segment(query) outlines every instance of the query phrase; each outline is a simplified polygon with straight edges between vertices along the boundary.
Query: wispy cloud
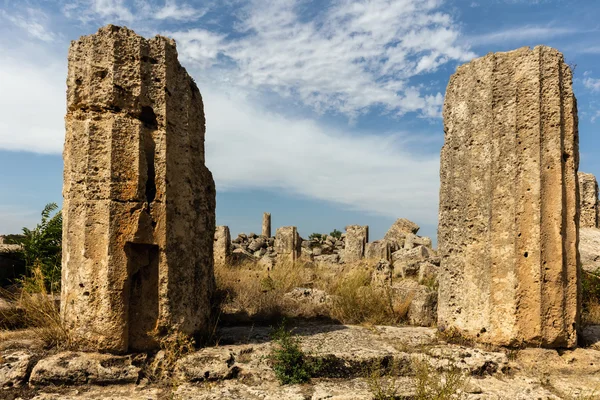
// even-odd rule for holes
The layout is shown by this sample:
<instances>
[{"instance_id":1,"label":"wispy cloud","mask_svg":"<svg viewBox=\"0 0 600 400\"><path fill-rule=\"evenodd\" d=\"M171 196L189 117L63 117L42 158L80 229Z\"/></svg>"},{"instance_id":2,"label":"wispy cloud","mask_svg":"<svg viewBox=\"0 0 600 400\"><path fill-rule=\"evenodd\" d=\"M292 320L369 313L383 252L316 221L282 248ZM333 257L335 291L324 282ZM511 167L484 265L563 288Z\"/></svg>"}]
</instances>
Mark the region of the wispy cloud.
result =
<instances>
[{"instance_id":1,"label":"wispy cloud","mask_svg":"<svg viewBox=\"0 0 600 400\"><path fill-rule=\"evenodd\" d=\"M411 78L437 70L440 66L452 61L465 61L475 56L467 47L458 44L459 32L450 15L439 11L440 1L422 0L376 0L365 2L350 0L337 1L310 20L306 20L299 10L300 1L289 0L251 1L239 12L236 36L228 37L201 29L166 32L177 40L182 58L192 64L219 68L229 82L248 88L255 88L273 91L284 97L293 98L320 112L337 112L355 117L375 106L381 106L390 112L401 114L414 111L426 116L439 116L442 99L442 93L422 93L419 88L411 84Z\"/></svg>"},{"instance_id":2,"label":"wispy cloud","mask_svg":"<svg viewBox=\"0 0 600 400\"><path fill-rule=\"evenodd\" d=\"M407 140L405 132L393 132L375 135L369 132L349 134L341 129L333 129L311 119L289 118L267 111L246 94L237 90L225 92L220 88L204 86L202 90L207 118L206 150L207 164L214 175L218 191L248 188L270 188L303 195L394 218L400 215L408 215L424 223L435 224L438 193L439 158L437 154L416 156L407 151L405 144ZM249 166L241 169L240 165Z\"/></svg>"},{"instance_id":3,"label":"wispy cloud","mask_svg":"<svg viewBox=\"0 0 600 400\"><path fill-rule=\"evenodd\" d=\"M545 39L576 34L582 31L574 28L545 26L516 26L514 27L498 31L479 35L473 35L466 38L466 42L474 46L478 46L496 44L512 44L516 42L528 42L534 40Z\"/></svg>"},{"instance_id":4,"label":"wispy cloud","mask_svg":"<svg viewBox=\"0 0 600 400\"><path fill-rule=\"evenodd\" d=\"M46 42L50 42L56 39L56 35L48 29L46 25L48 19L46 15L42 10L33 8L26 8L20 12L9 13L0 9L0 21L3 19L7 20L14 25L23 30L31 37Z\"/></svg>"},{"instance_id":5,"label":"wispy cloud","mask_svg":"<svg viewBox=\"0 0 600 400\"><path fill-rule=\"evenodd\" d=\"M586 88L592 91L596 92L600 92L600 79L590 78L592 77L587 77L583 79L583 83Z\"/></svg>"},{"instance_id":6,"label":"wispy cloud","mask_svg":"<svg viewBox=\"0 0 600 400\"><path fill-rule=\"evenodd\" d=\"M165 0L160 2L156 2L141 0L134 0L133 4L124 0L71 0L63 6L63 13L69 18L74 18L86 23L94 21L111 22L143 22L151 20L195 21L200 18L205 14L205 10L195 8L186 3L175 0Z\"/></svg>"}]
</instances>

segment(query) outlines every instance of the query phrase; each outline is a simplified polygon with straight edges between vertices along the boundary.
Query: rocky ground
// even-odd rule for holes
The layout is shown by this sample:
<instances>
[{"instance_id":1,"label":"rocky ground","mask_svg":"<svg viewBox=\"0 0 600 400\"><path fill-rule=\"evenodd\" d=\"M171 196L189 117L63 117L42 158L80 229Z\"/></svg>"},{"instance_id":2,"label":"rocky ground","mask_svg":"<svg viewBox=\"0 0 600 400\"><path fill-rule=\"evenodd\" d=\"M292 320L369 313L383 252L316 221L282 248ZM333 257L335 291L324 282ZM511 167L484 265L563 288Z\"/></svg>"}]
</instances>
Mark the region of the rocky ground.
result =
<instances>
[{"instance_id":1,"label":"rocky ground","mask_svg":"<svg viewBox=\"0 0 600 400\"><path fill-rule=\"evenodd\" d=\"M433 328L376 326L368 327L309 323L292 330L300 338L303 350L312 359L320 361L320 369L310 383L299 385L280 385L270 365L269 355L274 345L270 338L271 328L246 326L222 328L218 335L218 345L184 355L174 362L170 380L159 382L151 379L152 359L168 356L163 353L152 356L142 354L122 356L75 352L45 352L28 338L28 331L11 332L0 337L0 382L2 399L305 399L374 399L377 391L391 393L396 389L395 398L414 399L420 377L415 376L411 367L416 362L426 363L431 379L444 383L451 373L465 374L457 394L465 399L587 399L600 398L600 351L596 349L600 336L600 327L589 327L583 335L589 347L562 351L539 349L514 350L448 343Z\"/></svg>"}]
</instances>

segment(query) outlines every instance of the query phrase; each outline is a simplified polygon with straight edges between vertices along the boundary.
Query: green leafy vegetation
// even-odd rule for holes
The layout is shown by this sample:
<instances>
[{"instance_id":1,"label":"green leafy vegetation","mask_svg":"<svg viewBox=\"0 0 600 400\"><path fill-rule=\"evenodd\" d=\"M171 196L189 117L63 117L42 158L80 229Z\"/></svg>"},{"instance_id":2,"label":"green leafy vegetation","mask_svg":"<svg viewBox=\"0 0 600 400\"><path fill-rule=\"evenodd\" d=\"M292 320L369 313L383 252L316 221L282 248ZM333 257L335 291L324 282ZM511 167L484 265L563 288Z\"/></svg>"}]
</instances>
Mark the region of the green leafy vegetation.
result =
<instances>
[{"instance_id":1,"label":"green leafy vegetation","mask_svg":"<svg viewBox=\"0 0 600 400\"><path fill-rule=\"evenodd\" d=\"M34 269L39 268L43 277L46 288L53 292L57 291L60 287L61 271L62 224L62 216L61 211L57 211L58 207L56 203L49 203L44 208L41 214L41 222L32 230L23 227L23 236L20 240L28 271L28 276L32 278Z\"/></svg>"},{"instance_id":2,"label":"green leafy vegetation","mask_svg":"<svg viewBox=\"0 0 600 400\"><path fill-rule=\"evenodd\" d=\"M272 338L275 344L270 356L273 369L277 378L281 384L295 384L309 382L311 378L319 369L317 363L309 359L307 355L302 350L300 344L300 339L285 328L285 321L283 321L277 329L272 334Z\"/></svg>"},{"instance_id":3,"label":"green leafy vegetation","mask_svg":"<svg viewBox=\"0 0 600 400\"><path fill-rule=\"evenodd\" d=\"M330 237L331 236L337 239L341 239L342 232L336 229L335 229L330 233Z\"/></svg>"}]
</instances>

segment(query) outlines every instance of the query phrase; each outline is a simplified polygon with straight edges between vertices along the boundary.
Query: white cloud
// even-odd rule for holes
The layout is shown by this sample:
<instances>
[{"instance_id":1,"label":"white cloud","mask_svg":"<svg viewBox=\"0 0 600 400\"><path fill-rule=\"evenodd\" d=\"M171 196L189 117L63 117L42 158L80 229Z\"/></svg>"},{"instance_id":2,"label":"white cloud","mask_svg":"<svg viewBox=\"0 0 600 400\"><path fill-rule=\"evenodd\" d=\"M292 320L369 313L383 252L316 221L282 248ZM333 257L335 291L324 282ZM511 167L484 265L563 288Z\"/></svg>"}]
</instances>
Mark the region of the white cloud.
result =
<instances>
[{"instance_id":1,"label":"white cloud","mask_svg":"<svg viewBox=\"0 0 600 400\"><path fill-rule=\"evenodd\" d=\"M596 92L600 91L600 79L596 79L589 77L587 77L583 79L583 83L586 88L592 91Z\"/></svg>"},{"instance_id":2,"label":"white cloud","mask_svg":"<svg viewBox=\"0 0 600 400\"><path fill-rule=\"evenodd\" d=\"M367 2L352 0L339 0L310 20L304 20L298 10L299 0L267 0L251 2L239 12L236 38L232 39L200 29L165 33L177 39L181 57L193 65L214 66L225 79L241 87L273 91L282 96L296 99L320 112L341 112L354 118L374 106L381 106L398 114L414 111L429 116L439 116L441 93L424 94L409 81L417 75L434 71L441 65L450 61L465 61L476 56L465 47L457 44L459 33L450 16L437 10L441 1L425 0L374 0Z\"/></svg>"},{"instance_id":3,"label":"white cloud","mask_svg":"<svg viewBox=\"0 0 600 400\"><path fill-rule=\"evenodd\" d=\"M66 65L57 63L52 60L45 59L40 63L38 56L45 52L41 51L29 56L12 52L15 58L10 56L11 52L3 51L3 58L0 64L0 126L0 149L22 150L46 153L57 153L62 151L64 136L64 117L66 110ZM29 51L35 51L34 47Z\"/></svg>"},{"instance_id":4,"label":"white cloud","mask_svg":"<svg viewBox=\"0 0 600 400\"><path fill-rule=\"evenodd\" d=\"M546 26L518 26L503 30L479 35L470 36L466 38L466 42L474 46L488 45L493 44L508 44L516 42L529 41L546 40L550 38L575 34L580 32L580 30L571 28L566 28ZM541 43L533 43L537 45Z\"/></svg>"},{"instance_id":5,"label":"white cloud","mask_svg":"<svg viewBox=\"0 0 600 400\"><path fill-rule=\"evenodd\" d=\"M205 12L194 8L186 4L178 5L175 0L166 0L165 5L156 12L153 16L156 19L162 20L165 19L171 19L181 21L191 21L196 20L205 14Z\"/></svg>"},{"instance_id":6,"label":"white cloud","mask_svg":"<svg viewBox=\"0 0 600 400\"><path fill-rule=\"evenodd\" d=\"M438 154L416 157L404 148L405 138L399 133L368 135L347 134L340 129L331 129L313 120L288 118L266 111L242 92L236 91L224 93L222 88L202 87L207 123L206 145L207 163L214 175L218 191L245 188L274 188L348 206L357 209L395 218L399 215L406 215L426 223L436 224L437 211L439 160Z\"/></svg>"},{"instance_id":7,"label":"white cloud","mask_svg":"<svg viewBox=\"0 0 600 400\"><path fill-rule=\"evenodd\" d=\"M57 36L46 27L47 17L44 12L38 9L30 8L26 8L24 12L12 14L0 9L0 20L5 19L26 32L31 37L46 42L54 41Z\"/></svg>"},{"instance_id":8,"label":"white cloud","mask_svg":"<svg viewBox=\"0 0 600 400\"><path fill-rule=\"evenodd\" d=\"M139 23L146 24L148 20L194 21L200 18L205 14L205 10L197 9L186 3L181 3L174 0L166 0L158 2L152 2L144 0L133 0L134 8L125 0L71 0L63 6L63 13L69 18L77 19L85 23L96 22L104 23L111 22Z\"/></svg>"}]
</instances>

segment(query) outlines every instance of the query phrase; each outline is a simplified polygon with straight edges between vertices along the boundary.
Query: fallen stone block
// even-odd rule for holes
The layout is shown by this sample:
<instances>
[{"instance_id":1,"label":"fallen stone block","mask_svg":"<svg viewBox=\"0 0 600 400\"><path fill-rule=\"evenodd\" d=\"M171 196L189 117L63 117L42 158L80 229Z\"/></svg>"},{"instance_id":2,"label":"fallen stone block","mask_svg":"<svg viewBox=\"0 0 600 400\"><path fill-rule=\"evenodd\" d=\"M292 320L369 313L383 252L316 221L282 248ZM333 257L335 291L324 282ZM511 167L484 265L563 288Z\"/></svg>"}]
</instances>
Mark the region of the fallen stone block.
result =
<instances>
[{"instance_id":1,"label":"fallen stone block","mask_svg":"<svg viewBox=\"0 0 600 400\"><path fill-rule=\"evenodd\" d=\"M75 352L62 352L41 360L36 364L31 373L30 383L36 385L50 385L115 384L136 383L139 377L140 369L132 364L131 358L127 356L118 356L106 354Z\"/></svg>"}]
</instances>

